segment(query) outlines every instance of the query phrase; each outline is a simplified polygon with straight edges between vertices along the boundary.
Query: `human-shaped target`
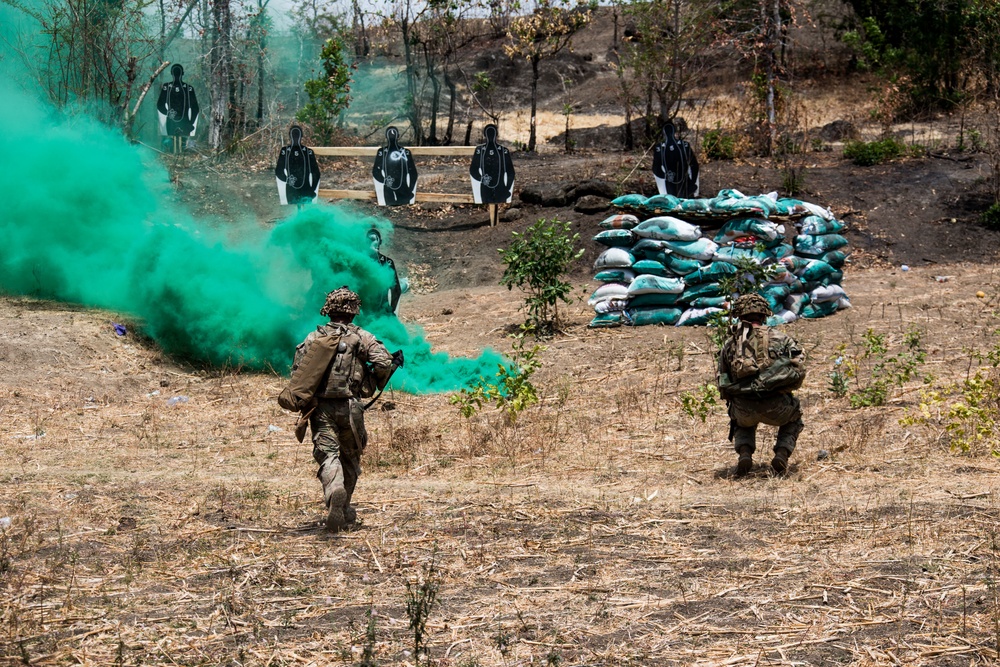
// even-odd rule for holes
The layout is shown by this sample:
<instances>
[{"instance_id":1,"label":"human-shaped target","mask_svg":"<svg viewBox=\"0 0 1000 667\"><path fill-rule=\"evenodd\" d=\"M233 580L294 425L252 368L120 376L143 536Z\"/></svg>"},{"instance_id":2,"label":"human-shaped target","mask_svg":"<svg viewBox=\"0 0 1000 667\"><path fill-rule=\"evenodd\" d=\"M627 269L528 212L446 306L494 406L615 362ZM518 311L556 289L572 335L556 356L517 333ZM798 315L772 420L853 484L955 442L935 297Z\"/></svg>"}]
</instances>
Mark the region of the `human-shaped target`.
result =
<instances>
[{"instance_id":1,"label":"human-shaped target","mask_svg":"<svg viewBox=\"0 0 1000 667\"><path fill-rule=\"evenodd\" d=\"M372 172L377 199L379 206L395 206L411 204L415 201L417 185L417 170L410 151L398 144L399 132L396 127L390 126L386 130L387 145L378 149Z\"/></svg>"},{"instance_id":2,"label":"human-shaped target","mask_svg":"<svg viewBox=\"0 0 1000 667\"><path fill-rule=\"evenodd\" d=\"M470 174L475 204L495 204L511 202L512 198L515 173L512 158L508 148L497 143L498 130L496 125L490 123L483 130L486 143L476 146L470 166Z\"/></svg>"},{"instance_id":3,"label":"human-shaped target","mask_svg":"<svg viewBox=\"0 0 1000 667\"><path fill-rule=\"evenodd\" d=\"M172 82L162 84L159 97L156 105L159 123L159 132L161 136L177 137L182 136L194 137L197 129L197 122L200 110L194 88L181 80L185 69L179 64L174 64L171 68Z\"/></svg>"},{"instance_id":4,"label":"human-shaped target","mask_svg":"<svg viewBox=\"0 0 1000 667\"><path fill-rule=\"evenodd\" d=\"M654 146L653 161L653 174L660 194L668 194L682 198L696 198L699 193L699 167L693 150L687 141L676 140L673 123L667 123L663 129L664 142Z\"/></svg>"},{"instance_id":5,"label":"human-shaped target","mask_svg":"<svg viewBox=\"0 0 1000 667\"><path fill-rule=\"evenodd\" d=\"M275 176L281 205L312 203L316 201L320 180L320 169L314 152L309 148L301 144L302 130L300 126L292 125L289 132L290 144L281 148L275 168Z\"/></svg>"}]
</instances>

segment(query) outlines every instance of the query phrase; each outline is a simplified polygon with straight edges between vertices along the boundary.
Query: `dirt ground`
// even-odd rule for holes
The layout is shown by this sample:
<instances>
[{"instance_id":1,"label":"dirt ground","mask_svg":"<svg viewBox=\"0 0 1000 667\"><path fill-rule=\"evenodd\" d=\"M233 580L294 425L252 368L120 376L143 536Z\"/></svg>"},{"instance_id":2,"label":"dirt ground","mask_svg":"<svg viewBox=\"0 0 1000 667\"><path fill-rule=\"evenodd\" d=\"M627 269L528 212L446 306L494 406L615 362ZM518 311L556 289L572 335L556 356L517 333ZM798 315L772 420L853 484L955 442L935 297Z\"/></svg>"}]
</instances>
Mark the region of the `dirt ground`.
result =
<instances>
[{"instance_id":1,"label":"dirt ground","mask_svg":"<svg viewBox=\"0 0 1000 667\"><path fill-rule=\"evenodd\" d=\"M944 429L949 402L931 405L927 423L909 424L930 388L940 390L972 378L999 341L1000 285L996 264L1000 235L978 226L989 169L984 156L952 152L955 121L941 118L933 154L866 169L849 165L839 148L797 156L806 179L802 199L831 207L847 224L854 254L843 281L854 307L822 320L796 322L786 328L807 349L809 376L801 392L806 425L786 479L767 474L773 429L761 429L756 467L746 479L735 479L724 406L708 404L705 422L682 410L713 377L712 341L704 328L586 329L598 214L523 205L492 229L482 208L428 205L385 211L397 229L386 249L408 272L415 289L403 297L402 319L423 330L436 349L459 355L511 348L506 328L521 321L521 295L497 286L502 268L496 249L540 217L569 220L587 252L571 271L575 301L564 309L565 332L545 342L536 377L541 400L510 425L490 408L466 420L445 395L388 394L367 416L370 439L358 492L359 526L341 535L327 534L310 447L294 441L292 417L273 400L285 381L279 376L198 370L165 356L134 330L119 338L111 326L128 316L8 296L0 304L0 665L416 665L412 604L434 594L423 639L429 664L458 667L532 665L854 665L969 666L997 664L1000 647L999 461L983 447L953 452ZM188 158L168 163L181 201L239 233L240 226L281 224L268 163L220 165ZM892 391L885 406L855 408L829 390L837 356L860 358L867 329L885 335L894 355L909 332L919 331L927 358L920 375ZM515 156L519 185L606 180L624 192L652 189L648 155L609 151L563 154L545 142L565 119L549 113L540 156ZM733 186L751 195L781 188L782 172L772 161L756 159L703 164L703 193ZM468 188L466 165L443 159L421 165L421 189L458 192ZM325 185L366 188L370 168L361 160L324 163Z\"/></svg>"}]
</instances>

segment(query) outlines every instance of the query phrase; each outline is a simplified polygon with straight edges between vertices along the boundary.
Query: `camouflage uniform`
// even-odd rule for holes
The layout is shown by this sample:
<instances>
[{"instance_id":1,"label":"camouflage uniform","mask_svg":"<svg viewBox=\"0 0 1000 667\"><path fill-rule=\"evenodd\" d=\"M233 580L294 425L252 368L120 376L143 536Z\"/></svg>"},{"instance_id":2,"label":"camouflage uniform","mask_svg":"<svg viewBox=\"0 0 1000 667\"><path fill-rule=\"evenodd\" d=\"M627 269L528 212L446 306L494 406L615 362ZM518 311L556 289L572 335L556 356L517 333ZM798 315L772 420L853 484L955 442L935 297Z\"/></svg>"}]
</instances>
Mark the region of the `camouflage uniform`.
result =
<instances>
[{"instance_id":1,"label":"camouflage uniform","mask_svg":"<svg viewBox=\"0 0 1000 667\"><path fill-rule=\"evenodd\" d=\"M313 445L313 456L319 467L317 475L323 484L324 500L329 512L327 526L335 530L354 522L356 514L350 503L361 469L361 455L367 443L363 406L359 398L372 395L377 387L383 387L391 373L393 359L382 343L370 333L353 324L332 321L313 332L297 347L293 369L297 366L311 342L320 335L340 334L343 341L353 348L352 367L341 373L334 373L334 367L344 355L334 359L316 393L317 403L309 418ZM330 315L332 319L339 314L356 315L360 308L360 301L354 293L342 288L329 294L321 314ZM346 376L347 382L335 380ZM344 292L350 293L345 299Z\"/></svg>"},{"instance_id":2,"label":"camouflage uniform","mask_svg":"<svg viewBox=\"0 0 1000 667\"><path fill-rule=\"evenodd\" d=\"M794 451L798 436L804 427L799 401L791 392L800 386L805 376L803 352L794 339L782 333L757 324L767 338L767 355L771 361L769 366L755 375L737 381L732 378L732 370L729 366L738 331L752 325L744 320L735 329L719 353L718 384L721 396L727 400L731 425L730 436L735 450L741 457L740 473L749 472L750 461L743 465L744 456L750 457L756 449L756 429L759 422L779 427L774 449L775 455L772 465L778 473L784 472L789 455ZM761 301L741 297L733 307L733 314L741 318L748 312L770 314L770 309L758 295L751 295Z\"/></svg>"}]
</instances>

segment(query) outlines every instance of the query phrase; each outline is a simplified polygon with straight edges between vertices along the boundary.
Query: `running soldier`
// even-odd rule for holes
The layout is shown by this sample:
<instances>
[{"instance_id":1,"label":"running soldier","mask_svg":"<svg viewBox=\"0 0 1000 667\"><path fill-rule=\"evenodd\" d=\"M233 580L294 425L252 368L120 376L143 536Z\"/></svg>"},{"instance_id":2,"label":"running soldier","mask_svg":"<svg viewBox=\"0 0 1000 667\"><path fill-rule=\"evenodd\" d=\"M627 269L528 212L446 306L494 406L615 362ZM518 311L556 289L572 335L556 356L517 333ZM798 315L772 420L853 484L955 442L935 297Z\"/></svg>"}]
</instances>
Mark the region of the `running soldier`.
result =
<instances>
[{"instance_id":1,"label":"running soldier","mask_svg":"<svg viewBox=\"0 0 1000 667\"><path fill-rule=\"evenodd\" d=\"M403 365L402 350L390 355L382 343L369 332L351 323L362 307L359 296L345 286L328 294L320 314L330 318L330 322L310 333L296 349L289 386L278 398L282 407L302 413L302 431L296 429L301 441L304 436L304 423L307 418L312 433L313 455L319 467L317 475L323 485L324 501L328 512L326 524L331 531L338 531L356 522L356 510L350 503L361 469L361 455L367 443L363 405L359 399L371 397L385 386L395 368Z\"/></svg>"}]
</instances>

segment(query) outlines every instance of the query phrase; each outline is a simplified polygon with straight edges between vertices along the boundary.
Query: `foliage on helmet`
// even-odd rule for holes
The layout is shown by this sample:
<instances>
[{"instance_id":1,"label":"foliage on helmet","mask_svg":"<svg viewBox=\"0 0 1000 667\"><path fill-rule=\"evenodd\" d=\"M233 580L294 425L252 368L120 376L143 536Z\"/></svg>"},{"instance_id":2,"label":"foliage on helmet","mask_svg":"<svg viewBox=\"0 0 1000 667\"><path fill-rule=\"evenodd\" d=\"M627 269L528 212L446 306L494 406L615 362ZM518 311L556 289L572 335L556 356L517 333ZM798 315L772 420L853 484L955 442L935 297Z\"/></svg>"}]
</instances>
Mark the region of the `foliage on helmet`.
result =
<instances>
[{"instance_id":1,"label":"foliage on helmet","mask_svg":"<svg viewBox=\"0 0 1000 667\"><path fill-rule=\"evenodd\" d=\"M360 297L348 287L344 286L327 294L325 303L320 311L320 315L327 316L338 313L343 314L356 315L360 312L361 304Z\"/></svg>"},{"instance_id":2,"label":"foliage on helmet","mask_svg":"<svg viewBox=\"0 0 1000 667\"><path fill-rule=\"evenodd\" d=\"M758 294L745 294L736 299L731 309L731 315L736 318L741 319L752 314L759 314L766 318L770 316L772 312L767 300Z\"/></svg>"}]
</instances>

